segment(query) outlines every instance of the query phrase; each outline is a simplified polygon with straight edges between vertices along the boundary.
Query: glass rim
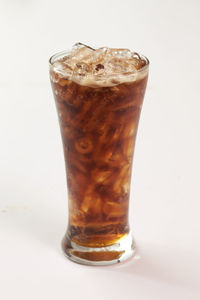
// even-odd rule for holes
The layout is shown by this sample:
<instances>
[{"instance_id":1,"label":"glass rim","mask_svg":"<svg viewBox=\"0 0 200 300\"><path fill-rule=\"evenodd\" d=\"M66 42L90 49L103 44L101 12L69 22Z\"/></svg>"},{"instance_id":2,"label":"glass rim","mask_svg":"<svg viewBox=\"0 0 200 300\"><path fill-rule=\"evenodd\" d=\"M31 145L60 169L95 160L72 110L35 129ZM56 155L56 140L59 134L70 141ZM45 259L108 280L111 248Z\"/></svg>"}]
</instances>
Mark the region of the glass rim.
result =
<instances>
[{"instance_id":1,"label":"glass rim","mask_svg":"<svg viewBox=\"0 0 200 300\"><path fill-rule=\"evenodd\" d=\"M71 50L63 50L65 51L61 51L54 53L56 54L51 55L49 59L49 64L50 68L51 66L53 67L54 62L60 58L61 58L70 54L71 52ZM150 62L148 58L142 54L141 54L137 52L133 52L132 50L132 53L134 53L138 54L140 58L144 59L146 63L142 68L137 70L138 73L141 73L147 70L148 70ZM127 72L127 75L128 77L133 75L135 73L131 72ZM62 71L57 67L56 67L57 71ZM126 74L126 72L125 72L122 74ZM98 76L100 75L96 75L94 76Z\"/></svg>"},{"instance_id":2,"label":"glass rim","mask_svg":"<svg viewBox=\"0 0 200 300\"><path fill-rule=\"evenodd\" d=\"M49 65L52 66L53 66L53 64L56 60L57 59L70 54L71 52L71 50L65 50L57 52L56 53L50 56L49 61ZM148 58L144 55L137 52L133 52L131 53L136 53L142 58L146 61L146 65L140 69L136 71L140 72L144 70L145 69L147 69L150 63Z\"/></svg>"}]
</instances>

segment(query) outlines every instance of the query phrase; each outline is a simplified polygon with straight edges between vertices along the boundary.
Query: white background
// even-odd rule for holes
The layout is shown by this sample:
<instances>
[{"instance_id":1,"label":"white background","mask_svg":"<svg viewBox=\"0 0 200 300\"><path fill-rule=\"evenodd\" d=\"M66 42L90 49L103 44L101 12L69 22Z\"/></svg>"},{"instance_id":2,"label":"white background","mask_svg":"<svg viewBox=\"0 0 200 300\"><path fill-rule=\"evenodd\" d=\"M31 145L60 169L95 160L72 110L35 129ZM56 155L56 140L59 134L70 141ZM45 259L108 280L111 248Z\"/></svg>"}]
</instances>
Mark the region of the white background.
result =
<instances>
[{"instance_id":1,"label":"white background","mask_svg":"<svg viewBox=\"0 0 200 300\"><path fill-rule=\"evenodd\" d=\"M138 1L130 0L73 1L17 0L0 0L0 142L0 187L0 296L1 300L70 299L130 299L195 300L200 299L200 223L199 218L200 204L199 179L200 161L199 122L200 106L199 92L200 48L200 2L196 0L142 0ZM138 247L135 258L128 262L111 267L89 267L78 265L67 260L60 251L60 242L67 226L67 203L63 154L56 112L48 76L48 58L56 52L70 48L77 41L95 46L128 47L144 54L150 59L150 75L139 128L134 163L131 221Z\"/></svg>"}]
</instances>

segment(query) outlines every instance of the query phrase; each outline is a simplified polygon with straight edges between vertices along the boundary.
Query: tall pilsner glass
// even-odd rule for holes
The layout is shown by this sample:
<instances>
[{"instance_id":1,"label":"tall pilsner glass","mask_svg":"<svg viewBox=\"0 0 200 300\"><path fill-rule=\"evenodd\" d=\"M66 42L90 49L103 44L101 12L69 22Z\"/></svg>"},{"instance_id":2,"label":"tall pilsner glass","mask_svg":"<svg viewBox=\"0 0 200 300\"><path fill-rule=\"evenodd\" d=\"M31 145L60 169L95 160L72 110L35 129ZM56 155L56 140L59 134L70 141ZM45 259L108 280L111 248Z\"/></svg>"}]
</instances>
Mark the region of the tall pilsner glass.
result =
<instances>
[{"instance_id":1,"label":"tall pilsner glass","mask_svg":"<svg viewBox=\"0 0 200 300\"><path fill-rule=\"evenodd\" d=\"M50 58L50 77L58 114L63 144L67 179L69 217L67 230L62 243L62 247L67 257L78 263L90 265L108 265L122 261L132 256L134 252L135 246L128 220L129 212L129 200L133 155L139 119L147 82L149 62L147 58L129 50L125 49L100 48L96 50L79 43L70 51L56 54Z\"/></svg>"}]
</instances>

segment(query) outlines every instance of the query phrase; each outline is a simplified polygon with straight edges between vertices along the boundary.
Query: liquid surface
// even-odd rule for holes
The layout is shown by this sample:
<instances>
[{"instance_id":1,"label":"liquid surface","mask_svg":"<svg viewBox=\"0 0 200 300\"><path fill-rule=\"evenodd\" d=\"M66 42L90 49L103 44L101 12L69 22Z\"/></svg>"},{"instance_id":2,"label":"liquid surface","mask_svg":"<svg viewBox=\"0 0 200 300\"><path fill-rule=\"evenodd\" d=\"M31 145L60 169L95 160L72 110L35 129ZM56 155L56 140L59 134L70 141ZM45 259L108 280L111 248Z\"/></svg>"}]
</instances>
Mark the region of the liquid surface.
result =
<instances>
[{"instance_id":1,"label":"liquid surface","mask_svg":"<svg viewBox=\"0 0 200 300\"><path fill-rule=\"evenodd\" d=\"M50 61L52 70L60 77L70 80L79 84L92 87L107 86L113 86L125 82L131 82L142 78L146 75L147 71L148 60L144 57L135 52L133 52L128 49L119 49L104 47L95 49L80 43L76 43L70 52L61 53L52 57ZM52 74L52 80L57 82L58 78Z\"/></svg>"}]
</instances>

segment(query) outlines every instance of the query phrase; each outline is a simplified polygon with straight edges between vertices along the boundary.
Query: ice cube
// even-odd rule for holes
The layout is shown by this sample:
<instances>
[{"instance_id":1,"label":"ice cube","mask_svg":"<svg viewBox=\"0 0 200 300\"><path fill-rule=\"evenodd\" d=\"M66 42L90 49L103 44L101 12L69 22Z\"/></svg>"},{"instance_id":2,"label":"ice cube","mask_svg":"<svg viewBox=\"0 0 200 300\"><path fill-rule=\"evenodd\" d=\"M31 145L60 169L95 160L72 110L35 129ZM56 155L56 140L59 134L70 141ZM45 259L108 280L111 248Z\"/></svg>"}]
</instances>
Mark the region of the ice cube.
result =
<instances>
[{"instance_id":1,"label":"ice cube","mask_svg":"<svg viewBox=\"0 0 200 300\"><path fill-rule=\"evenodd\" d=\"M56 61L53 66L54 69L56 73L57 73L64 76L70 76L72 72L72 67L68 64L60 61Z\"/></svg>"},{"instance_id":2,"label":"ice cube","mask_svg":"<svg viewBox=\"0 0 200 300\"><path fill-rule=\"evenodd\" d=\"M80 43L78 43L74 45L72 51L72 59L76 61L77 62L83 61L88 59L89 57L90 59L91 54L94 50L94 49L90 47Z\"/></svg>"},{"instance_id":3,"label":"ice cube","mask_svg":"<svg viewBox=\"0 0 200 300\"><path fill-rule=\"evenodd\" d=\"M125 126L124 125L123 133L122 131L123 137L124 139L133 137L136 133L136 129L137 127L135 123L137 123L132 121L129 123Z\"/></svg>"},{"instance_id":4,"label":"ice cube","mask_svg":"<svg viewBox=\"0 0 200 300\"><path fill-rule=\"evenodd\" d=\"M107 74L111 74L120 73L120 74L127 73L137 73L137 70L135 66L132 62L131 60L125 60L114 57L115 58L111 58L107 63L106 61L104 68L105 66L105 71Z\"/></svg>"},{"instance_id":5,"label":"ice cube","mask_svg":"<svg viewBox=\"0 0 200 300\"><path fill-rule=\"evenodd\" d=\"M137 52L132 52L132 56L131 60L132 60L134 64L137 69L141 69L142 67L146 65L146 61L142 58L140 56Z\"/></svg>"},{"instance_id":6,"label":"ice cube","mask_svg":"<svg viewBox=\"0 0 200 300\"><path fill-rule=\"evenodd\" d=\"M112 175L112 172L108 170L102 170L97 168L93 170L92 173L92 178L95 182L100 183L107 183L107 182Z\"/></svg>"},{"instance_id":7,"label":"ice cube","mask_svg":"<svg viewBox=\"0 0 200 300\"><path fill-rule=\"evenodd\" d=\"M83 43L78 42L76 43L72 46L72 53L76 51L77 50L81 49L82 48L86 46L82 44Z\"/></svg>"},{"instance_id":8,"label":"ice cube","mask_svg":"<svg viewBox=\"0 0 200 300\"><path fill-rule=\"evenodd\" d=\"M104 65L100 63L96 63L98 64L94 64L93 67L93 74L96 75L101 75L105 74L105 72Z\"/></svg>"},{"instance_id":9,"label":"ice cube","mask_svg":"<svg viewBox=\"0 0 200 300\"><path fill-rule=\"evenodd\" d=\"M85 77L90 74L90 71L91 67L87 64L83 62L79 62L81 63L76 63L76 64L74 68L72 76L72 80L77 81L75 82L80 82Z\"/></svg>"},{"instance_id":10,"label":"ice cube","mask_svg":"<svg viewBox=\"0 0 200 300\"><path fill-rule=\"evenodd\" d=\"M63 71L65 69L65 65L61 62L59 61L55 61L57 62L54 62L53 66L54 70L58 73Z\"/></svg>"},{"instance_id":11,"label":"ice cube","mask_svg":"<svg viewBox=\"0 0 200 300\"><path fill-rule=\"evenodd\" d=\"M132 52L128 49L120 49L110 48L107 52L108 55L121 59L130 59L132 56Z\"/></svg>"},{"instance_id":12,"label":"ice cube","mask_svg":"<svg viewBox=\"0 0 200 300\"><path fill-rule=\"evenodd\" d=\"M72 51L74 51L81 48L86 47L92 50L96 50L95 49L91 47L80 42L78 42L74 44L72 48Z\"/></svg>"},{"instance_id":13,"label":"ice cube","mask_svg":"<svg viewBox=\"0 0 200 300\"><path fill-rule=\"evenodd\" d=\"M132 57L133 57L139 60L141 59L140 55L136 52L132 52Z\"/></svg>"},{"instance_id":14,"label":"ice cube","mask_svg":"<svg viewBox=\"0 0 200 300\"><path fill-rule=\"evenodd\" d=\"M98 62L101 63L99 62L103 59L102 58L106 57L108 49L109 48L103 47L101 48L100 48L94 51L92 54L94 61Z\"/></svg>"},{"instance_id":15,"label":"ice cube","mask_svg":"<svg viewBox=\"0 0 200 300\"><path fill-rule=\"evenodd\" d=\"M108 221L111 218L119 218L125 215L125 204L123 203L119 203L108 201L104 203L103 207L103 211L107 217L106 218Z\"/></svg>"}]
</instances>

